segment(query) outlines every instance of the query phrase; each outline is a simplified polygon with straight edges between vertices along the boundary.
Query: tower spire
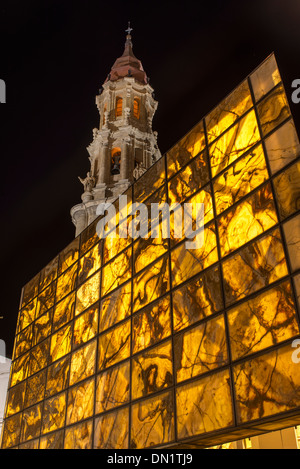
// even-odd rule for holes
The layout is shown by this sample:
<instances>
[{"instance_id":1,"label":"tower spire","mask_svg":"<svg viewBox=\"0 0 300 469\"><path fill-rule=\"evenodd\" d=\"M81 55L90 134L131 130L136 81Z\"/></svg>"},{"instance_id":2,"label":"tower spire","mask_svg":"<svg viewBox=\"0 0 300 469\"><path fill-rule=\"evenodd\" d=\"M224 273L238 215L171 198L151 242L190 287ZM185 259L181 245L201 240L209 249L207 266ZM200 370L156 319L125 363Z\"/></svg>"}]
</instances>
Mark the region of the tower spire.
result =
<instances>
[{"instance_id":1,"label":"tower spire","mask_svg":"<svg viewBox=\"0 0 300 469\"><path fill-rule=\"evenodd\" d=\"M130 21L128 21L128 28L124 31L127 32L127 36L130 36L131 38L131 31L133 31L133 30L130 26Z\"/></svg>"}]
</instances>

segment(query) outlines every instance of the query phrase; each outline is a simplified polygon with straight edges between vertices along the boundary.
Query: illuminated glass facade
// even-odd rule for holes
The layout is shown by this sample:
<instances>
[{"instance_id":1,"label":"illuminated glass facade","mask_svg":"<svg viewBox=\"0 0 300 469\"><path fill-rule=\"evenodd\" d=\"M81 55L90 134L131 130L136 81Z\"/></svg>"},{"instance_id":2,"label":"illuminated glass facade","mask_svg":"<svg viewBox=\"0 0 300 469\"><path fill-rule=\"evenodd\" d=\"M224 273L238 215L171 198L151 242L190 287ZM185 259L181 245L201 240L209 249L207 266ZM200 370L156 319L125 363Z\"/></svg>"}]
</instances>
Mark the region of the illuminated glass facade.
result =
<instances>
[{"instance_id":1,"label":"illuminated glass facade","mask_svg":"<svg viewBox=\"0 0 300 469\"><path fill-rule=\"evenodd\" d=\"M222 102L127 190L128 201L179 203L205 203L204 246L188 251L183 240L175 238L172 225L170 239L98 239L94 222L30 282L23 289L17 328L6 409L2 447L37 448L91 448L204 447L300 423L300 364L294 363L292 341L299 336L300 255L300 144L273 54Z\"/></svg>"}]
</instances>

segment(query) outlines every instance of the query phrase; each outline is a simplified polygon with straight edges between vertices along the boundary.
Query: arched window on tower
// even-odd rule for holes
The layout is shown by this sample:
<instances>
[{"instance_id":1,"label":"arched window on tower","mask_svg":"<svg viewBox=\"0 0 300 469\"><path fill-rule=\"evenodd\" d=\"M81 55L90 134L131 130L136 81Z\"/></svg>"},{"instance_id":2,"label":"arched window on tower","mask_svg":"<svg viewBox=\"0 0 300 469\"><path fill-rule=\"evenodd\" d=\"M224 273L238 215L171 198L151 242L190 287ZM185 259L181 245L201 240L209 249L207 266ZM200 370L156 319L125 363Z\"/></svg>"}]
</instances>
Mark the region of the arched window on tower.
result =
<instances>
[{"instance_id":1,"label":"arched window on tower","mask_svg":"<svg viewBox=\"0 0 300 469\"><path fill-rule=\"evenodd\" d=\"M111 174L114 175L120 174L121 153L121 148L117 147L116 147L112 149L111 154L112 159L111 162Z\"/></svg>"},{"instance_id":2,"label":"arched window on tower","mask_svg":"<svg viewBox=\"0 0 300 469\"><path fill-rule=\"evenodd\" d=\"M140 117L140 99L136 97L135 96L133 103L133 114L136 119L139 119Z\"/></svg>"},{"instance_id":3,"label":"arched window on tower","mask_svg":"<svg viewBox=\"0 0 300 469\"><path fill-rule=\"evenodd\" d=\"M123 99L121 97L117 97L116 100L115 116L117 117L121 117L122 115L122 107Z\"/></svg>"}]
</instances>

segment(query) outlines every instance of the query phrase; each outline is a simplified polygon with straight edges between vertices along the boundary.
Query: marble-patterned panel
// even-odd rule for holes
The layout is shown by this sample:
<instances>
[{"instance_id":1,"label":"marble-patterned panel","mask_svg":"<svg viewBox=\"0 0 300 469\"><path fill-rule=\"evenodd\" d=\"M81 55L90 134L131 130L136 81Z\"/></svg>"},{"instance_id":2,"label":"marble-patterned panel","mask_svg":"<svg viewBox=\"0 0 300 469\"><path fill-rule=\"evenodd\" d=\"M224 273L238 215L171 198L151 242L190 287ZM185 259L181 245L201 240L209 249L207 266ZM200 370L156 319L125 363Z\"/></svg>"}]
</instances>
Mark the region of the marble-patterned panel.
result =
<instances>
[{"instance_id":1,"label":"marble-patterned panel","mask_svg":"<svg viewBox=\"0 0 300 469\"><path fill-rule=\"evenodd\" d=\"M218 220L218 227L221 251L221 255L224 256L232 252L245 244L273 226L278 222L271 186L268 184L262 188L227 212Z\"/></svg>"},{"instance_id":2,"label":"marble-patterned panel","mask_svg":"<svg viewBox=\"0 0 300 469\"><path fill-rule=\"evenodd\" d=\"M45 394L45 398L49 397L66 389L68 385L69 381L70 357L66 357L59 361L48 367L47 372L47 381Z\"/></svg>"},{"instance_id":3,"label":"marble-patterned panel","mask_svg":"<svg viewBox=\"0 0 300 469\"><path fill-rule=\"evenodd\" d=\"M35 345L37 344L49 336L51 332L52 323L53 315L53 309L49 310L37 319L36 320L34 324L33 335L33 344Z\"/></svg>"},{"instance_id":4,"label":"marble-patterned panel","mask_svg":"<svg viewBox=\"0 0 300 469\"><path fill-rule=\"evenodd\" d=\"M153 166L148 169L146 173L137 180L134 185L134 202L142 202L164 183L165 179L165 158L164 155L161 159L156 162Z\"/></svg>"},{"instance_id":5,"label":"marble-patterned panel","mask_svg":"<svg viewBox=\"0 0 300 469\"><path fill-rule=\"evenodd\" d=\"M266 94L281 81L280 75L274 54L271 54L250 76L253 89L256 101L260 99Z\"/></svg>"},{"instance_id":6,"label":"marble-patterned panel","mask_svg":"<svg viewBox=\"0 0 300 469\"><path fill-rule=\"evenodd\" d=\"M131 277L131 261L132 251L131 247L130 247L107 264L103 267L102 272L102 296L106 295L119 286Z\"/></svg>"},{"instance_id":7,"label":"marble-patterned panel","mask_svg":"<svg viewBox=\"0 0 300 469\"><path fill-rule=\"evenodd\" d=\"M207 152L205 151L198 156L188 165L181 170L180 173L170 180L168 184L169 204L171 205L174 203L179 203L183 202L186 198L190 196L195 192L201 187L207 183L209 179L209 174L207 156Z\"/></svg>"},{"instance_id":8,"label":"marble-patterned panel","mask_svg":"<svg viewBox=\"0 0 300 469\"><path fill-rule=\"evenodd\" d=\"M250 153L240 159L224 172L214 181L213 185L216 208L217 214L219 214L234 204L268 179L268 174L263 149L261 145L257 146Z\"/></svg>"},{"instance_id":9,"label":"marble-patterned panel","mask_svg":"<svg viewBox=\"0 0 300 469\"><path fill-rule=\"evenodd\" d=\"M67 425L75 423L88 418L93 415L94 407L94 387L95 382L94 378L91 379L73 387L68 390L67 405L67 414L66 423Z\"/></svg>"},{"instance_id":10,"label":"marble-patterned panel","mask_svg":"<svg viewBox=\"0 0 300 469\"><path fill-rule=\"evenodd\" d=\"M132 418L130 447L133 449L147 448L156 445L172 442L175 438L174 421L174 408L173 397L171 393L167 392L139 402L132 406Z\"/></svg>"},{"instance_id":11,"label":"marble-patterned panel","mask_svg":"<svg viewBox=\"0 0 300 469\"><path fill-rule=\"evenodd\" d=\"M37 403L43 399L45 390L46 378L46 370L44 370L36 374L30 378L26 382L26 389L24 403L24 408L29 407Z\"/></svg>"},{"instance_id":12,"label":"marble-patterned panel","mask_svg":"<svg viewBox=\"0 0 300 469\"><path fill-rule=\"evenodd\" d=\"M159 301L145 308L142 312L135 315L133 317L132 345L133 353L136 353L162 340L171 334L170 298L168 295Z\"/></svg>"},{"instance_id":13,"label":"marble-patterned panel","mask_svg":"<svg viewBox=\"0 0 300 469\"><path fill-rule=\"evenodd\" d=\"M226 342L224 316L222 315L195 327L181 334L174 337L174 355L177 383L207 372L224 365L227 363L227 346Z\"/></svg>"},{"instance_id":14,"label":"marble-patterned panel","mask_svg":"<svg viewBox=\"0 0 300 469\"><path fill-rule=\"evenodd\" d=\"M173 325L176 332L185 328L204 318L209 316L219 311L223 308L223 302L221 288L221 280L218 266L217 268L210 269L183 286L177 289L172 293L173 297Z\"/></svg>"},{"instance_id":15,"label":"marble-patterned panel","mask_svg":"<svg viewBox=\"0 0 300 469\"><path fill-rule=\"evenodd\" d=\"M143 353L133 357L132 362L132 398L136 399L140 397L144 397L154 392L162 391L163 389L173 385L172 356L172 346L171 341L168 341Z\"/></svg>"},{"instance_id":16,"label":"marble-patterned panel","mask_svg":"<svg viewBox=\"0 0 300 469\"><path fill-rule=\"evenodd\" d=\"M13 386L17 384L27 378L28 374L29 366L30 351L29 351L23 355L19 358L14 361L13 361L11 369L11 375L10 386Z\"/></svg>"},{"instance_id":17,"label":"marble-patterned panel","mask_svg":"<svg viewBox=\"0 0 300 469\"><path fill-rule=\"evenodd\" d=\"M289 255L290 263L293 272L294 271L300 268L300 214L287 221L283 226L284 233Z\"/></svg>"},{"instance_id":18,"label":"marble-patterned panel","mask_svg":"<svg viewBox=\"0 0 300 469\"><path fill-rule=\"evenodd\" d=\"M247 301L228 311L228 319L232 358L234 360L243 357L291 338L299 333L299 328L296 317L296 313L292 295L291 285L289 281L281 284L274 288L267 291L252 299Z\"/></svg>"},{"instance_id":19,"label":"marble-patterned panel","mask_svg":"<svg viewBox=\"0 0 300 469\"><path fill-rule=\"evenodd\" d=\"M37 318L41 316L42 314L48 310L53 307L55 298L56 288L56 282L52 282L49 286L44 289L39 295L37 301L36 316Z\"/></svg>"},{"instance_id":20,"label":"marble-patterned panel","mask_svg":"<svg viewBox=\"0 0 300 469\"><path fill-rule=\"evenodd\" d=\"M245 153L260 140L258 125L254 111L249 111L244 117L239 120L237 124L232 127L224 134L220 137L210 146L209 151L211 159L211 166L212 176L215 176Z\"/></svg>"},{"instance_id":21,"label":"marble-patterned panel","mask_svg":"<svg viewBox=\"0 0 300 469\"><path fill-rule=\"evenodd\" d=\"M131 320L127 320L120 325L99 337L98 356L98 366L99 370L103 370L108 367L113 365L116 363L129 357L130 353Z\"/></svg>"},{"instance_id":22,"label":"marble-patterned panel","mask_svg":"<svg viewBox=\"0 0 300 469\"><path fill-rule=\"evenodd\" d=\"M101 267L102 249L102 242L99 242L92 248L82 257L81 257L79 261L78 280L78 285L83 283L86 280Z\"/></svg>"},{"instance_id":23,"label":"marble-patterned panel","mask_svg":"<svg viewBox=\"0 0 300 469\"><path fill-rule=\"evenodd\" d=\"M238 419L240 423L262 418L283 412L290 411L300 406L300 383L299 364L293 362L292 357L294 350L289 344L276 350L244 362L234 367L234 382L236 399L238 411Z\"/></svg>"},{"instance_id":24,"label":"marble-patterned panel","mask_svg":"<svg viewBox=\"0 0 300 469\"><path fill-rule=\"evenodd\" d=\"M167 173L169 179L175 174L186 164L194 157L204 150L206 144L205 139L205 135L204 130L203 121L200 121L196 126L173 147L168 151L167 156Z\"/></svg>"},{"instance_id":25,"label":"marble-patterned panel","mask_svg":"<svg viewBox=\"0 0 300 469\"><path fill-rule=\"evenodd\" d=\"M274 183L275 193L277 200L281 219L285 219L287 217L291 215L300 209L300 160L274 178Z\"/></svg>"},{"instance_id":26,"label":"marble-patterned panel","mask_svg":"<svg viewBox=\"0 0 300 469\"><path fill-rule=\"evenodd\" d=\"M39 449L57 449L55 450L63 449L64 430L60 430L40 438L40 442Z\"/></svg>"},{"instance_id":27,"label":"marble-patterned panel","mask_svg":"<svg viewBox=\"0 0 300 469\"><path fill-rule=\"evenodd\" d=\"M53 362L57 360L70 352L71 348L72 327L71 325L67 325L51 336L50 355L50 361Z\"/></svg>"},{"instance_id":28,"label":"marble-patterned panel","mask_svg":"<svg viewBox=\"0 0 300 469\"><path fill-rule=\"evenodd\" d=\"M76 283L77 273L77 263L75 263L75 264L58 277L57 284L56 298L56 302L58 302L71 292L75 287Z\"/></svg>"},{"instance_id":29,"label":"marble-patterned panel","mask_svg":"<svg viewBox=\"0 0 300 469\"><path fill-rule=\"evenodd\" d=\"M21 310L19 314L18 327L18 332L22 331L24 329L34 321L35 317L36 308L37 302L37 298L34 299L34 300L29 303Z\"/></svg>"},{"instance_id":30,"label":"marble-patterned panel","mask_svg":"<svg viewBox=\"0 0 300 469\"><path fill-rule=\"evenodd\" d=\"M114 449L112 450L127 449L128 447L129 421L129 408L124 408L119 410L106 414L95 419L94 444L94 449Z\"/></svg>"},{"instance_id":31,"label":"marble-patterned panel","mask_svg":"<svg viewBox=\"0 0 300 469\"><path fill-rule=\"evenodd\" d=\"M20 438L21 427L22 415L23 414L19 413L5 420L3 425L2 434L2 441L1 448L4 449L12 447L18 445Z\"/></svg>"},{"instance_id":32,"label":"marble-patterned panel","mask_svg":"<svg viewBox=\"0 0 300 469\"><path fill-rule=\"evenodd\" d=\"M88 225L86 229L80 234L80 257L84 254L99 241L99 237L96 231L96 228L98 223L98 219L95 220L95 221Z\"/></svg>"},{"instance_id":33,"label":"marble-patterned panel","mask_svg":"<svg viewBox=\"0 0 300 469\"><path fill-rule=\"evenodd\" d=\"M246 80L227 97L212 111L209 114L205 119L207 132L208 142L210 143L218 137L248 110L252 107L252 100L247 80Z\"/></svg>"},{"instance_id":34,"label":"marble-patterned panel","mask_svg":"<svg viewBox=\"0 0 300 469\"><path fill-rule=\"evenodd\" d=\"M75 316L79 315L82 312L86 309L91 306L99 300L100 294L100 272L97 272L78 288L76 294L76 301Z\"/></svg>"},{"instance_id":35,"label":"marble-patterned panel","mask_svg":"<svg viewBox=\"0 0 300 469\"><path fill-rule=\"evenodd\" d=\"M264 136L272 130L289 117L290 113L289 107L283 86L280 85L271 93L258 104L257 108L261 126L262 130Z\"/></svg>"},{"instance_id":36,"label":"marble-patterned panel","mask_svg":"<svg viewBox=\"0 0 300 469\"><path fill-rule=\"evenodd\" d=\"M87 421L80 424L73 426L69 428L66 428L64 442L64 449L92 449L92 443L93 421Z\"/></svg>"},{"instance_id":37,"label":"marble-patterned panel","mask_svg":"<svg viewBox=\"0 0 300 469\"><path fill-rule=\"evenodd\" d=\"M265 141L266 148L272 174L276 173L279 170L285 166L293 160L300 155L300 145L299 140L293 119L291 119L268 137Z\"/></svg>"},{"instance_id":38,"label":"marble-patterned panel","mask_svg":"<svg viewBox=\"0 0 300 469\"><path fill-rule=\"evenodd\" d=\"M63 300L56 304L54 311L53 318L53 331L55 331L70 321L74 317L75 303L75 291L64 298Z\"/></svg>"},{"instance_id":39,"label":"marble-patterned panel","mask_svg":"<svg viewBox=\"0 0 300 469\"><path fill-rule=\"evenodd\" d=\"M79 252L79 245L80 237L76 237L59 255L59 265L58 276L66 270L78 260Z\"/></svg>"},{"instance_id":40,"label":"marble-patterned panel","mask_svg":"<svg viewBox=\"0 0 300 469\"><path fill-rule=\"evenodd\" d=\"M58 256L56 256L41 272L39 282L39 291L41 291L49 285L55 280L57 276L58 266Z\"/></svg>"},{"instance_id":41,"label":"marble-patterned panel","mask_svg":"<svg viewBox=\"0 0 300 469\"><path fill-rule=\"evenodd\" d=\"M202 247L194 249L187 249L184 242L171 251L171 263L173 287L178 285L193 276L199 273L204 269L208 267L218 260L218 256L215 229L215 224L213 223L205 227L204 232L204 242Z\"/></svg>"},{"instance_id":42,"label":"marble-patterned panel","mask_svg":"<svg viewBox=\"0 0 300 469\"><path fill-rule=\"evenodd\" d=\"M43 434L59 429L64 426L65 421L66 405L66 394L65 392L49 399L44 402L43 414L42 431Z\"/></svg>"},{"instance_id":43,"label":"marble-patterned panel","mask_svg":"<svg viewBox=\"0 0 300 469\"><path fill-rule=\"evenodd\" d=\"M100 308L100 312L99 331L101 332L128 317L131 313L131 282L128 282L108 296L104 298L101 302Z\"/></svg>"},{"instance_id":44,"label":"marble-patterned panel","mask_svg":"<svg viewBox=\"0 0 300 469\"><path fill-rule=\"evenodd\" d=\"M30 280L24 287L23 289L23 293L21 305L22 308L27 304L34 299L38 293L38 289L39 283L40 273L38 273L35 277Z\"/></svg>"},{"instance_id":45,"label":"marble-patterned panel","mask_svg":"<svg viewBox=\"0 0 300 469\"><path fill-rule=\"evenodd\" d=\"M233 425L234 422L233 417L229 370L225 370L218 373L215 373L186 385L178 387L176 392L177 408L177 419L178 437L182 438L217 430Z\"/></svg>"},{"instance_id":46,"label":"marble-patterned panel","mask_svg":"<svg viewBox=\"0 0 300 469\"><path fill-rule=\"evenodd\" d=\"M32 348L30 352L29 367L28 375L30 376L44 368L48 363L48 358L50 342L50 338L48 338L36 346Z\"/></svg>"},{"instance_id":47,"label":"marble-patterned panel","mask_svg":"<svg viewBox=\"0 0 300 469\"><path fill-rule=\"evenodd\" d=\"M14 355L14 359L18 358L21 355L30 349L32 345L33 341L33 326L32 324L18 334L15 339Z\"/></svg>"},{"instance_id":48,"label":"marble-patterned panel","mask_svg":"<svg viewBox=\"0 0 300 469\"><path fill-rule=\"evenodd\" d=\"M135 312L166 293L169 289L169 266L168 257L166 256L159 261L143 271L134 278L133 289L133 312Z\"/></svg>"},{"instance_id":49,"label":"marble-patterned panel","mask_svg":"<svg viewBox=\"0 0 300 469\"><path fill-rule=\"evenodd\" d=\"M263 237L242 249L236 254L223 262L223 269L224 285L226 304L230 305L236 301L245 297L272 283L288 274L286 262L280 234L278 228L269 235Z\"/></svg>"},{"instance_id":50,"label":"marble-patterned panel","mask_svg":"<svg viewBox=\"0 0 300 469\"><path fill-rule=\"evenodd\" d=\"M6 418L11 416L23 410L25 391L25 387L26 381L25 383L24 381L10 389L7 394L6 412L5 415Z\"/></svg>"},{"instance_id":51,"label":"marble-patterned panel","mask_svg":"<svg viewBox=\"0 0 300 469\"><path fill-rule=\"evenodd\" d=\"M91 307L84 313L76 318L74 322L73 337L73 348L76 348L93 338L97 334L98 330L98 312L99 306L98 304Z\"/></svg>"},{"instance_id":52,"label":"marble-patterned panel","mask_svg":"<svg viewBox=\"0 0 300 469\"><path fill-rule=\"evenodd\" d=\"M95 372L96 352L96 339L85 346L80 348L72 354L71 358L70 379L69 384L72 385L90 376Z\"/></svg>"},{"instance_id":53,"label":"marble-patterned panel","mask_svg":"<svg viewBox=\"0 0 300 469\"><path fill-rule=\"evenodd\" d=\"M130 381L130 362L128 361L118 366L113 367L108 370L103 372L97 376L96 397L96 402L95 413L101 413L124 404L129 401Z\"/></svg>"},{"instance_id":54,"label":"marble-patterned panel","mask_svg":"<svg viewBox=\"0 0 300 469\"><path fill-rule=\"evenodd\" d=\"M42 404L38 404L24 411L22 415L22 424L21 428L20 443L37 437L40 435L41 426Z\"/></svg>"}]
</instances>

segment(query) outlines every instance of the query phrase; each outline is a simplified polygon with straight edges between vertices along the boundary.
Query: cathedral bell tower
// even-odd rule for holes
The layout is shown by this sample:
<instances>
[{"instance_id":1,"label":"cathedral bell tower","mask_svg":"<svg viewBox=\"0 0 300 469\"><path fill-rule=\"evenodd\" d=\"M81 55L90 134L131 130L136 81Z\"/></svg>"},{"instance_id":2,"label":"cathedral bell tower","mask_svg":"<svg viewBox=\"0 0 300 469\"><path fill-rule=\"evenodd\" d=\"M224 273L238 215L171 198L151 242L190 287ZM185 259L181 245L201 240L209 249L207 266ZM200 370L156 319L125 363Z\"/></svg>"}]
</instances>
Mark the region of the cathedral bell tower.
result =
<instances>
[{"instance_id":1,"label":"cathedral bell tower","mask_svg":"<svg viewBox=\"0 0 300 469\"><path fill-rule=\"evenodd\" d=\"M96 102L100 115L100 127L93 130L93 140L87 149L91 166L90 170L84 179L79 178L84 187L81 203L71 208L72 221L76 227L76 236L82 232L96 217L96 210L98 205L103 202L113 202L136 179L157 160L161 157L157 144L157 132L152 131L152 120L158 105L154 97L154 91L140 61L133 55L131 29L129 23L123 55L116 60L101 89L99 94L96 98Z\"/></svg>"}]
</instances>

